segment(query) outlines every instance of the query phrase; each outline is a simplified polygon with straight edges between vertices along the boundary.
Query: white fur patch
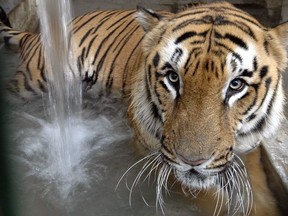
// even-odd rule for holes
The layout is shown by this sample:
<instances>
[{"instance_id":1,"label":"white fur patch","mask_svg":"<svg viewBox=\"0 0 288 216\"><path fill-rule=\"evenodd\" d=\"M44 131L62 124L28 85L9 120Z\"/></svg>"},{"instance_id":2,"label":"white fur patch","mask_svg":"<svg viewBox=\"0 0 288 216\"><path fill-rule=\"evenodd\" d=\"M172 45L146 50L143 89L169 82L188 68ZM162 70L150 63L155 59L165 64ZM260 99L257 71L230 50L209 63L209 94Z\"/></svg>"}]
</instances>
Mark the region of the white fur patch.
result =
<instances>
[{"instance_id":1,"label":"white fur patch","mask_svg":"<svg viewBox=\"0 0 288 216\"><path fill-rule=\"evenodd\" d=\"M167 77L164 78L164 83L170 92L172 96L172 97L174 100L177 96L177 92L174 87L170 84Z\"/></svg>"},{"instance_id":2,"label":"white fur patch","mask_svg":"<svg viewBox=\"0 0 288 216\"><path fill-rule=\"evenodd\" d=\"M230 97L228 104L231 108L235 102L239 100L242 96L244 96L248 89L247 85L242 91L238 93L233 95L233 96Z\"/></svg>"},{"instance_id":3,"label":"white fur patch","mask_svg":"<svg viewBox=\"0 0 288 216\"><path fill-rule=\"evenodd\" d=\"M227 70L229 74L229 78L226 83L225 87L222 92L222 98L225 99L227 90L228 90L230 82L241 74L239 73L244 70L253 71L253 60L257 53L253 45L252 44L248 44L248 49L239 48L235 49L234 53L236 53L242 58L242 62L234 56L233 57L233 53L229 53L227 56L226 60ZM242 93L246 90L244 88L244 90L238 93L239 94L241 94L241 96L237 96L237 94L234 95L230 98L228 103L230 107L240 98L246 93Z\"/></svg>"},{"instance_id":4,"label":"white fur patch","mask_svg":"<svg viewBox=\"0 0 288 216\"><path fill-rule=\"evenodd\" d=\"M174 43L175 39L169 39L166 41L166 45L161 53L161 58L163 61L164 62L169 62L173 67L176 73L178 73L180 81L180 85L179 94L182 94L183 90L183 83L181 75L179 72L182 67L183 69L185 62L186 62L188 57L188 53L186 49L180 44L177 45ZM168 89L171 93L173 99L175 99L177 95L177 93L175 89L169 82L166 77L164 80L164 83ZM175 56L176 49L181 50L181 55L178 53L177 52Z\"/></svg>"},{"instance_id":5,"label":"white fur patch","mask_svg":"<svg viewBox=\"0 0 288 216\"><path fill-rule=\"evenodd\" d=\"M179 70L180 68L184 67L184 65L188 57L188 53L185 47L181 46L181 44L177 44L177 46L174 42L175 40L174 38L172 39L167 39L166 41L166 45L161 53L161 58L162 58L164 62L170 62L171 64L172 65L176 67L175 69ZM179 60L176 62L171 62L172 57L176 49L181 49L182 51L182 55L177 58Z\"/></svg>"},{"instance_id":6,"label":"white fur patch","mask_svg":"<svg viewBox=\"0 0 288 216\"><path fill-rule=\"evenodd\" d=\"M246 114L246 118L252 114L257 116L253 119L246 122L244 121L237 126L238 132L244 134L244 136L239 136L237 139L237 144L235 148L236 152L241 154L249 151L259 145L259 141L264 138L268 138L272 136L276 132L280 125L280 124L284 117L283 114L284 96L281 79L276 94L273 89L269 89L262 105L259 110L259 104L257 104ZM252 71L254 70L253 65L254 57L257 56L256 50L252 44L248 44L248 50L237 48L234 52L238 54L242 58L242 62L238 59L231 53L227 56L226 61L227 69L229 74L229 78L226 83L225 87L222 92L223 99L225 99L227 90L228 90L230 82L234 79L239 76L241 71L245 70ZM237 100L239 100L247 91L249 87L245 87L242 91L230 97L228 103L231 108ZM263 130L259 131L254 130L255 126L265 117L266 125ZM271 115L267 116L267 112L270 103L274 94L275 94L275 98L271 108L270 109L270 114ZM245 81L246 79L249 83L249 77L245 77Z\"/></svg>"}]
</instances>

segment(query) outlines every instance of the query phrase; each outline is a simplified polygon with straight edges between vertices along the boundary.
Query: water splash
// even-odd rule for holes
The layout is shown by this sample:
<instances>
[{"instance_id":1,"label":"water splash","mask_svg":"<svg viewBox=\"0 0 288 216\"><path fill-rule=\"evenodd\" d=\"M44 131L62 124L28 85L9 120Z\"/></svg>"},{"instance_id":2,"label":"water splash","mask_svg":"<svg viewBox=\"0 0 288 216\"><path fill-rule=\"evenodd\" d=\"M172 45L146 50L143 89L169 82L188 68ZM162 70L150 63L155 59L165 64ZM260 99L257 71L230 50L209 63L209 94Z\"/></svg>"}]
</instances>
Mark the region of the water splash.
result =
<instances>
[{"instance_id":1,"label":"water splash","mask_svg":"<svg viewBox=\"0 0 288 216\"><path fill-rule=\"evenodd\" d=\"M71 52L73 43L69 34L69 23L71 19L70 8L70 2L67 0L51 0L47 1L38 1L39 13L41 28L41 38L47 70L46 72L48 87L48 98L45 102L43 107L44 111L48 111L45 116L38 117L31 113L21 112L20 114L31 127L27 127L16 136L20 144L20 149L21 155L16 157L28 167L26 176L32 176L43 182L44 187L41 194L51 199L60 198L60 201L71 201L78 188L89 188L91 182L100 181L102 177L100 171L106 168L99 164L91 166L90 161L94 157L100 154L104 147L108 147L111 143L125 139L131 135L128 129L126 133L114 132L117 127L117 122L109 120L104 115L96 116L86 115L93 112L85 110L86 116L83 116L82 107L82 93L81 78L78 74L74 73L74 65L70 65L74 58ZM37 102L32 102L33 106L37 106ZM108 108L104 104L103 108Z\"/></svg>"},{"instance_id":2,"label":"water splash","mask_svg":"<svg viewBox=\"0 0 288 216\"><path fill-rule=\"evenodd\" d=\"M114 142L128 141L132 135L127 123L125 116L126 110L125 106L114 105L111 98L107 103L107 97L105 102L101 99L93 106L84 108L81 116L72 116L68 119L64 119L63 126L70 129L66 131L66 142L62 142L62 136L61 131L58 126L58 122L41 116L35 116L34 113L39 113L38 111L34 112L37 106L41 106L41 102L33 102L30 109L28 106L20 108L26 112L19 112L16 116L16 125L11 127L22 129L17 132L14 138L19 145L20 153L17 153L16 159L27 167L26 178L35 177L42 182L43 187L41 190L42 195L52 201L59 200L64 203L72 201L77 191L79 196L79 187L83 191L89 188L93 184L102 180L106 167L103 163L92 164L95 158L108 154L112 154L108 150ZM28 114L27 109L31 111Z\"/></svg>"}]
</instances>

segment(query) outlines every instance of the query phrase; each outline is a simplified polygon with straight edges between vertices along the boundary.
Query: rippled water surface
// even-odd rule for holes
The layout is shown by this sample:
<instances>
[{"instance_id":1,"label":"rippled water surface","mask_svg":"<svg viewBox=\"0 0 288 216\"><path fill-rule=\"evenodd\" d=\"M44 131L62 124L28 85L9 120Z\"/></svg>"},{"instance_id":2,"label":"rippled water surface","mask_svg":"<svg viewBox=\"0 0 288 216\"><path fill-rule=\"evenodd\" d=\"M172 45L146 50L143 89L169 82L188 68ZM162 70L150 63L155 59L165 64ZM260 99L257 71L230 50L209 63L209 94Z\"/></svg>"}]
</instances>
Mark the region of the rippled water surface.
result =
<instances>
[{"instance_id":1,"label":"rippled water surface","mask_svg":"<svg viewBox=\"0 0 288 216\"><path fill-rule=\"evenodd\" d=\"M72 157L72 173L79 174L78 178L64 181L57 179L57 173L52 172L59 164L53 151L49 151L48 145L52 145L56 143L49 143L53 137L54 126L47 116L47 109L44 102L40 99L29 102L17 102L13 101L5 104L7 113L7 126L10 130L9 153L9 159L11 163L13 194L13 207L20 216L35 216L68 215L72 216L109 215L137 216L146 215L163 215L161 211L156 209L156 186L153 173L150 180L136 185L130 195L130 189L136 176L144 164L144 162L132 168L130 172L123 178L116 190L117 184L122 176L130 166L140 159L134 151L133 146L132 132L128 125L126 114L127 107L120 98L94 97L85 95L82 114L83 120L80 126L75 122L74 131L70 131L74 142L69 149ZM186 199L184 194L175 190L171 185L171 194L164 195L166 203L165 210L165 215L198 215L196 208ZM2 47L0 54L5 64L5 82L14 74L19 61L17 53ZM77 148L77 133L80 137L82 132L91 137L80 144ZM131 195L131 206L128 200ZM51 179L51 171L55 178ZM144 173L142 180L146 177Z\"/></svg>"}]
</instances>

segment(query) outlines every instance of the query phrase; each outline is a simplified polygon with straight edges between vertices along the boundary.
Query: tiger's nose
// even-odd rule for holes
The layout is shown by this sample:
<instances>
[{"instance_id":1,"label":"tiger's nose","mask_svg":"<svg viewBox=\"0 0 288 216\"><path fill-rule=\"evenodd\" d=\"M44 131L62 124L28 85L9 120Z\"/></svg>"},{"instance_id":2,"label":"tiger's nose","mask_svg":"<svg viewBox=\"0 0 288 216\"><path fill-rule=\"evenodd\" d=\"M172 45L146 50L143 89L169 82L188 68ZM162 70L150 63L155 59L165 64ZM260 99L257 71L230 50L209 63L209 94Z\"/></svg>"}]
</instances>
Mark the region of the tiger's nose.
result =
<instances>
[{"instance_id":1,"label":"tiger's nose","mask_svg":"<svg viewBox=\"0 0 288 216\"><path fill-rule=\"evenodd\" d=\"M198 166L208 161L210 159L200 159L194 160L188 159L183 156L179 154L177 154L178 158L185 163L188 164L192 166Z\"/></svg>"}]
</instances>

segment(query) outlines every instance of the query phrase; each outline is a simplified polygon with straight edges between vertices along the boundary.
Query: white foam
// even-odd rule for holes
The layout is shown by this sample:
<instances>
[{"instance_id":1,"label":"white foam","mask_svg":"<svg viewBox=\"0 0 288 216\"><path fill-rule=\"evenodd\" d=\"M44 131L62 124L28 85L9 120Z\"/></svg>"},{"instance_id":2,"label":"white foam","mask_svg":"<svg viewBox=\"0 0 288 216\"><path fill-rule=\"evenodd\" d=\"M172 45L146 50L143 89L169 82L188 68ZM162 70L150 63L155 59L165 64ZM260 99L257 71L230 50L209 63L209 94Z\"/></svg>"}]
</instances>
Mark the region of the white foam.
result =
<instances>
[{"instance_id":1,"label":"white foam","mask_svg":"<svg viewBox=\"0 0 288 216\"><path fill-rule=\"evenodd\" d=\"M123 116L125 109L116 110L111 104L99 103L97 107L91 107L84 109L82 118L76 114L71 116L59 125L59 121L52 121L48 118L36 117L26 112L19 113L17 122L19 119L25 120L23 126L18 126L19 131L15 135L17 143L19 143L20 154L17 154L16 159L27 166L26 177L35 177L43 183L42 195L50 199L60 198L63 201L70 201L79 187L89 189L91 182L98 182L102 179L106 166L100 163L91 165L90 162L95 158L106 154L107 149L111 148L111 144L131 138L131 132L127 124L127 119ZM28 110L25 107L21 110ZM114 116L110 112L115 112ZM101 115L97 112L103 112Z\"/></svg>"}]
</instances>

